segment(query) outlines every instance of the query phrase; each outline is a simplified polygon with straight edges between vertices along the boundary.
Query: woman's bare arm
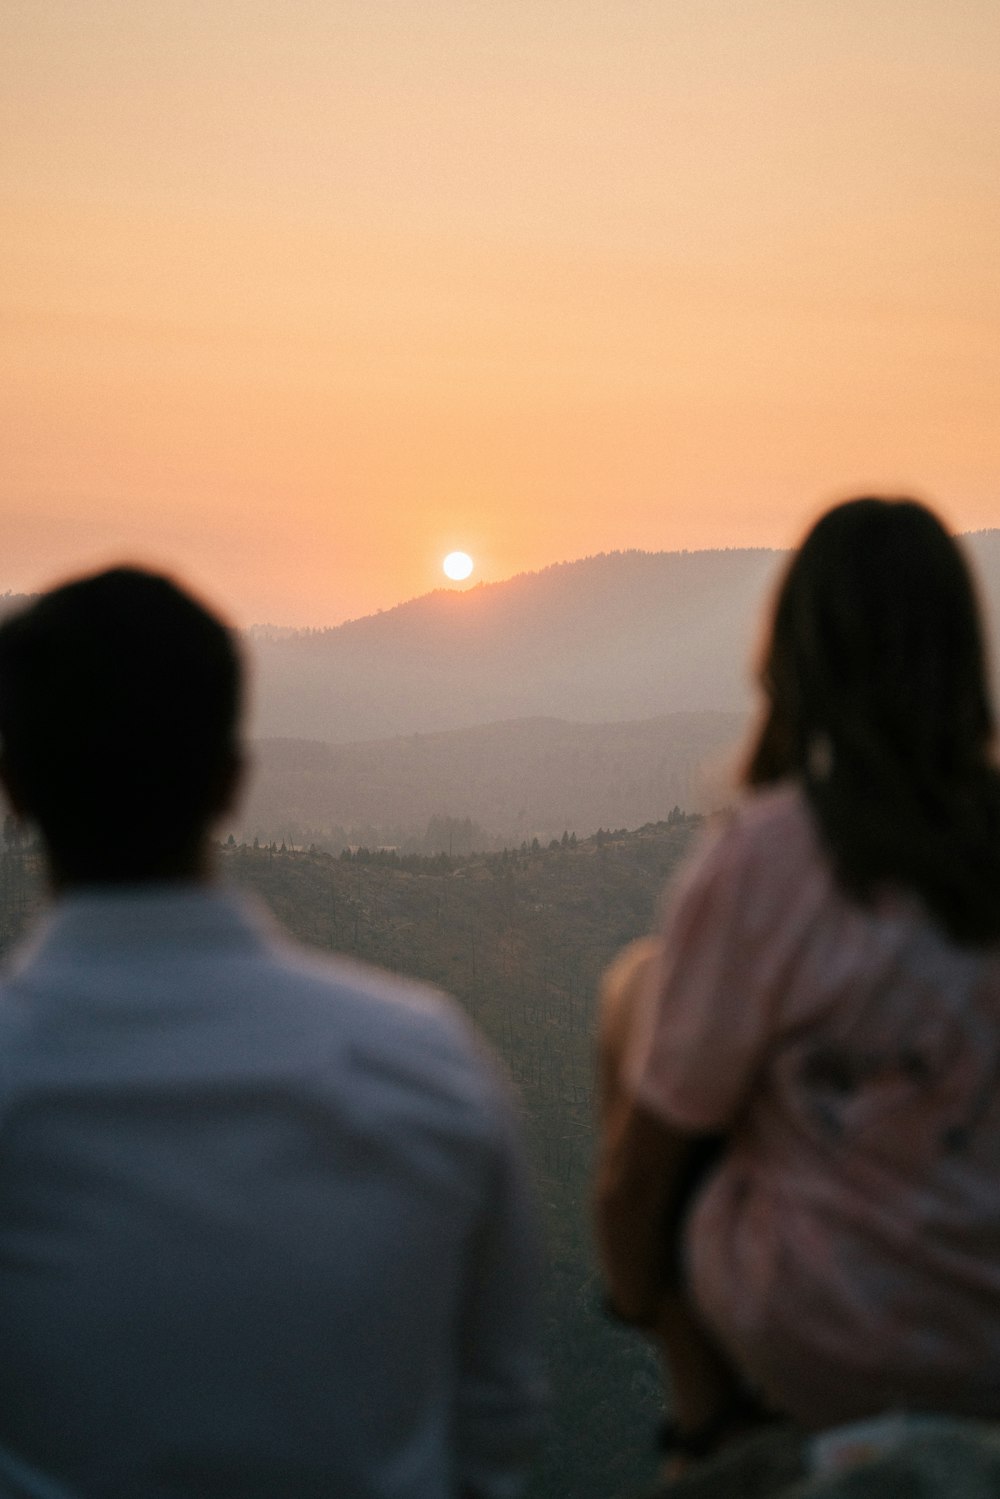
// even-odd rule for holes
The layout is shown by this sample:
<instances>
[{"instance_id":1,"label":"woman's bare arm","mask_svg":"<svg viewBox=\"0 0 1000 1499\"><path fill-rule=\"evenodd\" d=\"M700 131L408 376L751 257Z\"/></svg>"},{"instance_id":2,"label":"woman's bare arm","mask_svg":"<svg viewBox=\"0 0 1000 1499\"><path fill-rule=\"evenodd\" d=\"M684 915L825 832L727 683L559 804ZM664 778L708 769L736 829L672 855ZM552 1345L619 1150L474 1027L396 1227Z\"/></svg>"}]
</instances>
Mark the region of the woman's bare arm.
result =
<instances>
[{"instance_id":1,"label":"woman's bare arm","mask_svg":"<svg viewBox=\"0 0 1000 1499\"><path fill-rule=\"evenodd\" d=\"M668 1227L679 1190L688 1179L691 1156L702 1138L675 1130L636 1102L623 1084L624 1059L638 1002L662 953L660 939L651 937L630 944L608 970L602 982L598 1060L599 1144L595 1187L595 1218L597 1239L612 1305L625 1320L649 1329L655 1324L664 1294L668 1291L674 1247L668 1240Z\"/></svg>"}]
</instances>

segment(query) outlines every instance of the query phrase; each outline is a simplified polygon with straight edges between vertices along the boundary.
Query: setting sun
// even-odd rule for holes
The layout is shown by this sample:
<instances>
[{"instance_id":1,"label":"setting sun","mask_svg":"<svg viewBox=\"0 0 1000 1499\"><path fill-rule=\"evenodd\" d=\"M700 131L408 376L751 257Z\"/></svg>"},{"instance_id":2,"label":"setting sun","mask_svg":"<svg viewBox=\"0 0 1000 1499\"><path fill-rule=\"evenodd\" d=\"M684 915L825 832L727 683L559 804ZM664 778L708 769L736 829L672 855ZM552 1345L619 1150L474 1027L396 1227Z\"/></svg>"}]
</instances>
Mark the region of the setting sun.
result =
<instances>
[{"instance_id":1,"label":"setting sun","mask_svg":"<svg viewBox=\"0 0 1000 1499\"><path fill-rule=\"evenodd\" d=\"M457 551L449 554L443 560L442 567L446 576L453 581L461 581L467 579L472 573L474 564L472 558L464 552Z\"/></svg>"}]
</instances>

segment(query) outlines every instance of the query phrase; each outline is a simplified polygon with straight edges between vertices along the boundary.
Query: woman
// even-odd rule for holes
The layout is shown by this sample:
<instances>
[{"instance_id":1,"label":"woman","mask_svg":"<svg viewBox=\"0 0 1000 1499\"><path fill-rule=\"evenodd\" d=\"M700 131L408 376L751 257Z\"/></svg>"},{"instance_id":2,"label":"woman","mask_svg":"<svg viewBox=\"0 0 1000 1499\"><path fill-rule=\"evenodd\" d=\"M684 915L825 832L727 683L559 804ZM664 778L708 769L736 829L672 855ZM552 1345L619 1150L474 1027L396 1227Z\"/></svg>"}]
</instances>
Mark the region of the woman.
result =
<instances>
[{"instance_id":1,"label":"woman","mask_svg":"<svg viewBox=\"0 0 1000 1499\"><path fill-rule=\"evenodd\" d=\"M612 1302L620 1315L662 1339L673 1387L676 1443L689 1454L707 1451L747 1414L749 1388L812 1431L896 1408L996 1418L1000 1409L1000 778L994 763L982 633L971 580L959 549L932 512L910 500L861 499L831 509L811 530L780 584L761 676L766 710L745 770L746 797L684 867L670 895L660 935L628 950L605 979L602 1049L604 1131L597 1187L598 1230Z\"/></svg>"}]
</instances>

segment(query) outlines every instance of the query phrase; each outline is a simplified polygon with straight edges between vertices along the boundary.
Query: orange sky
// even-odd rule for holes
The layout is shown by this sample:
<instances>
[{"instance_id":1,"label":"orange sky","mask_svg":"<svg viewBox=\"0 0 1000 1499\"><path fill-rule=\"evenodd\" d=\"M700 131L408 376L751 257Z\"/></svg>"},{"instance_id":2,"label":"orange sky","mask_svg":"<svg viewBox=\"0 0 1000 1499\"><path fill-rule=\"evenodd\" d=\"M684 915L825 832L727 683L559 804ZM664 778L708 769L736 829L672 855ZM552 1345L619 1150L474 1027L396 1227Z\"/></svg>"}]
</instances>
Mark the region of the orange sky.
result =
<instances>
[{"instance_id":1,"label":"orange sky","mask_svg":"<svg viewBox=\"0 0 1000 1499\"><path fill-rule=\"evenodd\" d=\"M0 12L0 317L3 331L0 589L36 587L65 572L125 554L176 568L243 622L334 623L438 586L444 552L460 546L477 558L476 582L607 549L791 543L820 502L863 487L918 490L962 530L1000 524L1000 7L988 0L282 0L8 0Z\"/></svg>"}]
</instances>

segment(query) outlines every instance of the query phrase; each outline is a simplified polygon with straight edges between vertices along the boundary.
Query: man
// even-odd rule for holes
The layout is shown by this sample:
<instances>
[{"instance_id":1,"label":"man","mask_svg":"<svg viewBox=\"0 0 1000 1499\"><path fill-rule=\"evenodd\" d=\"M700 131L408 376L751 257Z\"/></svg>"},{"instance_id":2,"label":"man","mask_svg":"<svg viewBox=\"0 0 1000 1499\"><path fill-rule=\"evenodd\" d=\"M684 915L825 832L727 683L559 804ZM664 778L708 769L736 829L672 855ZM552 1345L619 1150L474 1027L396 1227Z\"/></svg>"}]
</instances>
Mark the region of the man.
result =
<instances>
[{"instance_id":1,"label":"man","mask_svg":"<svg viewBox=\"0 0 1000 1499\"><path fill-rule=\"evenodd\" d=\"M168 579L124 567L61 586L0 627L0 777L15 810L39 828L55 900L32 943L18 955L0 995L0 1440L17 1471L29 1464L78 1494L109 1499L391 1499L504 1499L518 1493L539 1423L539 1372L535 1346L536 1240L506 1091L458 1012L438 993L294 947L255 910L212 882L209 833L238 791L240 666L230 631Z\"/></svg>"}]
</instances>

